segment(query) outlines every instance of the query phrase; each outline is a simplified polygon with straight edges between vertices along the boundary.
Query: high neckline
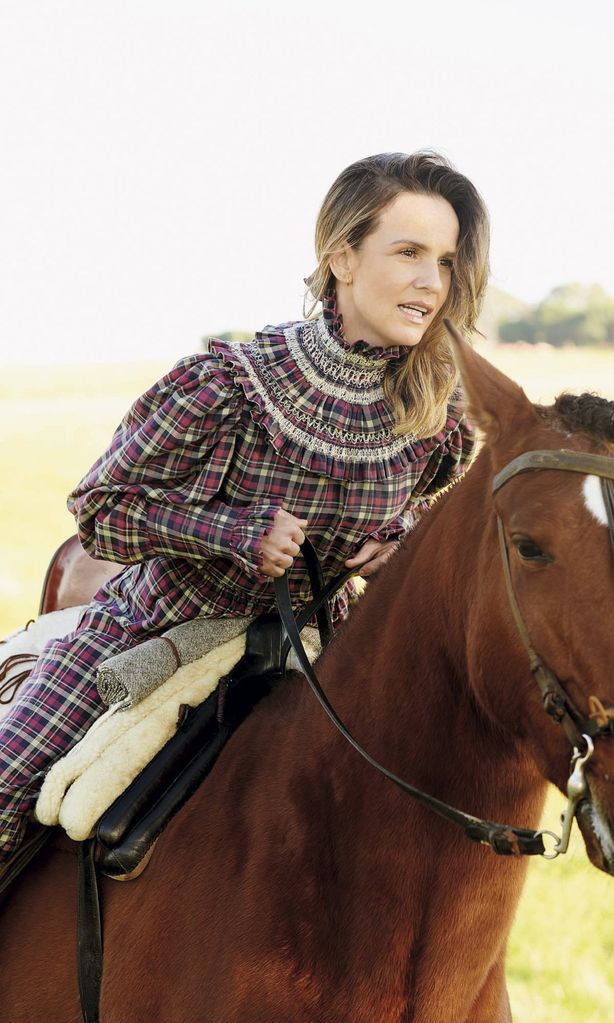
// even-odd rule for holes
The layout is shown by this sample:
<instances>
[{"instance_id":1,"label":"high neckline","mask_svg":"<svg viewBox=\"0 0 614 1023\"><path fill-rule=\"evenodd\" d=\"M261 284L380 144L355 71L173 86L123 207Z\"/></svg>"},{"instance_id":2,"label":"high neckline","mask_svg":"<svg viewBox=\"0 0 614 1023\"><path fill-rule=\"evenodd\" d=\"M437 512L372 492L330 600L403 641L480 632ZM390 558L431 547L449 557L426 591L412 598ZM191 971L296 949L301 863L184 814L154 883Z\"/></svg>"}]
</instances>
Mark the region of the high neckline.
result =
<instances>
[{"instance_id":1,"label":"high neckline","mask_svg":"<svg viewBox=\"0 0 614 1023\"><path fill-rule=\"evenodd\" d=\"M312 319L266 327L249 343L235 343L213 338L210 343L210 353L222 358L249 402L251 419L267 432L271 443L283 457L318 474L345 480L384 480L404 471L418 456L412 445L423 445L413 434L399 434L395 428L394 414L385 393L384 383L388 362L374 356L373 347L356 352L356 346L341 345L321 315Z\"/></svg>"},{"instance_id":2,"label":"high neckline","mask_svg":"<svg viewBox=\"0 0 614 1023\"><path fill-rule=\"evenodd\" d=\"M337 311L336 292L334 287L328 290L322 300L322 312L325 324L330 334L343 349L348 352L354 352L375 361L383 361L396 360L405 357L409 350L406 346L394 345L386 347L373 345L364 340L359 340L351 344L345 339L342 314Z\"/></svg>"}]
</instances>

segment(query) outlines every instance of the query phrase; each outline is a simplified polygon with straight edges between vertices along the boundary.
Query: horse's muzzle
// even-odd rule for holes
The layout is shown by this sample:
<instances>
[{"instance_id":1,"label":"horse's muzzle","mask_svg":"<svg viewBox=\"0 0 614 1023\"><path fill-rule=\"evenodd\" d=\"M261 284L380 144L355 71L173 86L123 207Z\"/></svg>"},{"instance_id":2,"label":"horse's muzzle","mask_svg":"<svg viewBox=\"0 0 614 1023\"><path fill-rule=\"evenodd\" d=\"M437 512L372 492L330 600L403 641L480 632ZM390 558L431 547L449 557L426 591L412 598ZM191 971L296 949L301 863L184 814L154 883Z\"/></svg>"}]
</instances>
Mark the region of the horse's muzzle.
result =
<instances>
[{"instance_id":1,"label":"horse's muzzle","mask_svg":"<svg viewBox=\"0 0 614 1023\"><path fill-rule=\"evenodd\" d=\"M614 815L603 811L598 803L590 796L579 803L576 810L576 819L584 841L587 854L592 864L609 875L614 875Z\"/></svg>"}]
</instances>

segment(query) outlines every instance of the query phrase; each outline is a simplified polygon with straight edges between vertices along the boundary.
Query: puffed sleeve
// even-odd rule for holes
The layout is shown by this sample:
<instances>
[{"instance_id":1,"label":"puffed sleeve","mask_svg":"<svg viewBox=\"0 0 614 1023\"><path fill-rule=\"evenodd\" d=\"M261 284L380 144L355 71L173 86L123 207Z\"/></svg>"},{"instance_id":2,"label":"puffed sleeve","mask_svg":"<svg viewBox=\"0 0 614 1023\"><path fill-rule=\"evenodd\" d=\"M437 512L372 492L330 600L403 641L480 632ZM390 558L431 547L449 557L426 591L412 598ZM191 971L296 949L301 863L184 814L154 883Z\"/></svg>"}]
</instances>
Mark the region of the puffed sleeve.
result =
<instances>
[{"instance_id":1,"label":"puffed sleeve","mask_svg":"<svg viewBox=\"0 0 614 1023\"><path fill-rule=\"evenodd\" d=\"M462 408L462 392L458 389L454 394L452 403L449 404L446 423L443 430L432 439L437 442L419 479L413 489L410 500L412 505L416 504L423 511L428 505L428 501L465 473L475 453L476 437L474 427L467 418Z\"/></svg>"},{"instance_id":2,"label":"puffed sleeve","mask_svg":"<svg viewBox=\"0 0 614 1023\"><path fill-rule=\"evenodd\" d=\"M197 560L213 556L231 557L252 577L259 577L259 554L262 538L271 526L280 505L262 503L233 508L219 499L219 492L234 449L237 424L242 410L242 396L215 356L197 355L183 360L135 402L121 422L108 449L69 496L68 507L75 516L82 545L91 556L131 564L160 554Z\"/></svg>"},{"instance_id":3,"label":"puffed sleeve","mask_svg":"<svg viewBox=\"0 0 614 1023\"><path fill-rule=\"evenodd\" d=\"M423 470L412 489L411 494L403 511L370 535L368 537L383 542L399 540L414 527L422 515L427 510L432 499L452 482L464 474L473 457L475 446L475 430L462 411L462 394L458 389L454 395L454 400L448 407L448 415L444 429L432 439L435 443Z\"/></svg>"}]
</instances>

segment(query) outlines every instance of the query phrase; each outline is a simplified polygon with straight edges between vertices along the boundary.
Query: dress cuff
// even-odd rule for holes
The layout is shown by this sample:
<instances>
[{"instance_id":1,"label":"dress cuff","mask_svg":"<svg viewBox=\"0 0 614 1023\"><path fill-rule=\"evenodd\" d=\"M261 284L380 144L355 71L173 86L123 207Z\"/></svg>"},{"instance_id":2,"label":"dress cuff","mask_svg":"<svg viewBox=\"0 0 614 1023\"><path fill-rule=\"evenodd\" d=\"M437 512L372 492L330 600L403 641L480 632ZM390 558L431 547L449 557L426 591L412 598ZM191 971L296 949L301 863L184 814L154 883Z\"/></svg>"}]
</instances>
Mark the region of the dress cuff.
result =
<instances>
[{"instance_id":1,"label":"dress cuff","mask_svg":"<svg viewBox=\"0 0 614 1023\"><path fill-rule=\"evenodd\" d=\"M402 516L398 516L390 522L384 525L377 530L369 534L368 539L373 539L381 543L400 540L413 528L415 521L412 511L408 510Z\"/></svg>"},{"instance_id":2,"label":"dress cuff","mask_svg":"<svg viewBox=\"0 0 614 1023\"><path fill-rule=\"evenodd\" d=\"M249 576L258 580L263 581L269 578L262 573L262 562L261 549L263 540L270 531L281 505L255 504L240 512L237 521L233 538L233 548L230 553L233 560L240 564Z\"/></svg>"}]
</instances>

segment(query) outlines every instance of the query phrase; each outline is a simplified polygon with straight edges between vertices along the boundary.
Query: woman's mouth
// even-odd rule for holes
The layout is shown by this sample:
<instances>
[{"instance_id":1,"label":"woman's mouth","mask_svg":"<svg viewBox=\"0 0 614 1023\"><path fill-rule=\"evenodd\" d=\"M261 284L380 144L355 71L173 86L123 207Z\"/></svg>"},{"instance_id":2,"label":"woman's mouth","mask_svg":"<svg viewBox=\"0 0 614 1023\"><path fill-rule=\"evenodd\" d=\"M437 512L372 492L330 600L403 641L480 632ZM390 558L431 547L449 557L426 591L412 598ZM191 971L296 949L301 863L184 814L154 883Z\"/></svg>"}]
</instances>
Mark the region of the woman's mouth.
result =
<instances>
[{"instance_id":1,"label":"woman's mouth","mask_svg":"<svg viewBox=\"0 0 614 1023\"><path fill-rule=\"evenodd\" d=\"M413 323L422 324L426 319L432 310L429 308L420 304L403 304L398 307L401 311L404 317Z\"/></svg>"}]
</instances>

